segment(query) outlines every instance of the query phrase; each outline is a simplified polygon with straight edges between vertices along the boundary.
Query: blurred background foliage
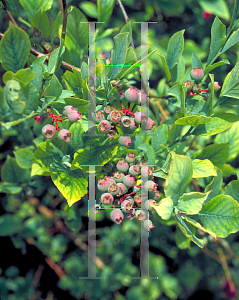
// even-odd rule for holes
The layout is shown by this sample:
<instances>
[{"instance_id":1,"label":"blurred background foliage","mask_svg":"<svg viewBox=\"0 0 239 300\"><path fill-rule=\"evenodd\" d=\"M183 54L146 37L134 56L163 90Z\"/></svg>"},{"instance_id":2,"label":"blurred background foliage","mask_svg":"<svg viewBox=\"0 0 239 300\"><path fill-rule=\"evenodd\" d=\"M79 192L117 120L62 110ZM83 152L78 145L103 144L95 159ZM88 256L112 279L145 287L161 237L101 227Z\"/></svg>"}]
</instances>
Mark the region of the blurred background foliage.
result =
<instances>
[{"instance_id":1,"label":"blurred background foliage","mask_svg":"<svg viewBox=\"0 0 239 300\"><path fill-rule=\"evenodd\" d=\"M1 299L15 300L100 299L160 300L173 299L227 299L223 289L225 275L218 256L211 257L211 251L215 251L216 243L207 236L203 236L207 244L208 251L199 249L194 243L187 251L180 232L176 228L173 219L163 223L155 214L152 218L155 228L149 235L149 275L159 279L131 279L140 275L140 222L136 220L124 220L121 225L117 225L110 220L109 213L101 212L97 214L97 276L106 278L103 280L78 280L88 274L88 256L87 252L88 230L88 209L87 196L69 208L66 202L52 182L49 176L31 176L29 166L22 170L14 161L17 173L21 175L19 184L8 184L0 183L0 232L1 240L0 287ZM211 25L216 14L225 25L229 27L233 6L233 0L148 0L144 1L128 0L122 2L128 15L132 22L133 38L136 48L140 46L140 22L158 22L149 26L149 41L150 51L159 48L160 53L165 54L169 38L176 32L186 28L183 58L185 66L185 75L180 82L188 79L191 63L192 53L196 54L204 63L209 50ZM88 42L87 24L79 24L80 21L100 21L105 23L97 24L97 33L96 37L97 57L103 51L108 59L113 46L113 38L126 23L117 1L108 0L109 11L99 15L98 7L101 1L75 1L68 0L66 4L76 7L68 17L66 44L65 61L80 68L83 61L88 62ZM1 167L9 154L12 158L19 149L26 148L30 150L30 156L35 150L35 146L42 142L41 129L42 125L35 124L32 119L7 130L1 127L0 146ZM158 55L153 55L149 62L149 86L155 95L165 96L168 88ZM233 281L239 288L239 242L239 234L232 234L224 242L230 270ZM215 79L221 86L226 75L238 60L238 44L220 57L229 60L231 64L215 69ZM52 7L47 13L51 26L54 21L60 25L62 20L59 12L62 8L61 0L54 0ZM1 119L7 120L11 114L4 100L2 77L5 71L0 67L1 80L0 97L0 107ZM12 14L19 24L28 20L27 11L15 0ZM238 167L238 160L236 156L231 164L233 168L224 173L224 179L226 183L236 178L234 169ZM9 18L5 10L0 10L0 32L4 34L9 24ZM162 97L161 103L169 116L173 117L177 108ZM214 141L212 137L199 137L196 147L200 149ZM140 88L140 75L136 72L128 77L131 83ZM69 78L70 74L60 69L57 73L58 78ZM200 186L204 188L210 182L210 178L200 179ZM234 106L226 109L238 114L238 107ZM55 36L60 36L61 26L56 26ZM26 64L31 65L35 58L31 54ZM162 182L160 178L158 182L162 192ZM234 257L230 251L238 255ZM157 110L157 99L155 105Z\"/></svg>"}]
</instances>

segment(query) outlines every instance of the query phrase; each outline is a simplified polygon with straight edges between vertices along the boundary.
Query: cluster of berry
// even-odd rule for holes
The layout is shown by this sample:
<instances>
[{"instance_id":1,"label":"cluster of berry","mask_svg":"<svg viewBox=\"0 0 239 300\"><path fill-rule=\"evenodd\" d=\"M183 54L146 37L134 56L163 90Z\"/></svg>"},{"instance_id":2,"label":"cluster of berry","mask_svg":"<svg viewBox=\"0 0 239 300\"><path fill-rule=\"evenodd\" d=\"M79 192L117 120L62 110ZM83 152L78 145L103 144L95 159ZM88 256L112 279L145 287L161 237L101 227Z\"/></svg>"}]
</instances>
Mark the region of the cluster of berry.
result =
<instances>
[{"instance_id":1,"label":"cluster of berry","mask_svg":"<svg viewBox=\"0 0 239 300\"><path fill-rule=\"evenodd\" d=\"M124 98L129 101L127 110L120 101L123 110L116 109L109 104L104 107L104 111L102 110L97 110L93 115L93 119L98 125L99 130L104 133L110 138L114 138L116 132L119 136L119 144L123 146L129 147L131 143L131 138L128 134L133 134L140 124L143 130L151 130L155 123L152 119L148 117L145 113L137 111L133 111L136 105L144 105L147 101L148 97L146 93L135 88L130 88L125 91L124 96L122 92L118 99L121 100ZM124 134L120 135L117 127L119 125L123 133ZM130 111L130 106L131 102L135 104L133 108Z\"/></svg>"},{"instance_id":2,"label":"cluster of berry","mask_svg":"<svg viewBox=\"0 0 239 300\"><path fill-rule=\"evenodd\" d=\"M141 163L136 161L136 154L132 152L129 152L126 157L117 161L116 165L112 168L114 172L112 176L104 176L104 178L99 179L97 185L98 190L102 193L100 199L102 207L114 207L110 214L111 220L120 225L124 218L123 212L128 214L128 219L132 220L136 217L139 221L144 221L144 227L149 231L154 227L151 221L147 219L146 213L141 209L144 208L149 211L153 210L150 204L156 203L156 199L160 197L160 193L157 189L157 184L152 180L148 180L142 184L144 186L137 186L137 181L140 175L144 177L151 177L153 180L153 169L146 164L148 163ZM100 205L96 205L93 210L97 213L100 209Z\"/></svg>"},{"instance_id":3,"label":"cluster of berry","mask_svg":"<svg viewBox=\"0 0 239 300\"><path fill-rule=\"evenodd\" d=\"M208 88L206 89L201 89L199 84L197 83L199 82L203 79L204 75L204 74L203 70L199 67L196 67L192 69L190 73L191 79L195 81L194 86L190 80L185 81L184 84L187 89L187 96L193 96L199 94L199 93L207 99L208 98L208 94L207 91L210 90L211 86L211 83L208 84ZM214 82L214 90L215 92L219 90L221 87L218 82Z\"/></svg>"},{"instance_id":4,"label":"cluster of berry","mask_svg":"<svg viewBox=\"0 0 239 300\"><path fill-rule=\"evenodd\" d=\"M77 109L72 106L65 106L63 112L63 114L68 118L57 118L62 115L55 115L51 112L49 117L46 118L51 118L53 119L51 124L49 124L45 125L42 129L42 134L47 138L52 138L56 135L56 131L58 131L58 138L66 142L70 142L71 138L71 134L68 129L63 129L61 131L57 123L58 121L62 122L63 120L67 119L72 122L76 122L78 120L82 119L81 113L77 111ZM34 119L38 121L36 123L40 122L40 120L44 118L42 117L38 116ZM56 122L56 126L51 125L55 122Z\"/></svg>"}]
</instances>

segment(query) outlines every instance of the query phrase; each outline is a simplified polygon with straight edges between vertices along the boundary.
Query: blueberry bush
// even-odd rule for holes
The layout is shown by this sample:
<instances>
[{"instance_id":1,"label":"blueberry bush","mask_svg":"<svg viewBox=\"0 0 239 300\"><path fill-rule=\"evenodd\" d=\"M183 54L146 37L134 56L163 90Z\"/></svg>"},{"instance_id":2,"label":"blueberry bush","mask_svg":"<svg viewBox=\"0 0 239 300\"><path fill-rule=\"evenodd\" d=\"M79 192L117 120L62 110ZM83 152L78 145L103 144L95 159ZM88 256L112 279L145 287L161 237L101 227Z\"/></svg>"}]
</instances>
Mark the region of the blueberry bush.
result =
<instances>
[{"instance_id":1,"label":"blueberry bush","mask_svg":"<svg viewBox=\"0 0 239 300\"><path fill-rule=\"evenodd\" d=\"M98 1L1 0L0 61L1 85L0 89L1 169L0 191L1 195L0 234L6 257L12 251L11 259L3 262L1 267L0 291L2 299L188 299L198 296L210 299L236 298L239 281L237 274L239 263L239 191L238 96L239 76L238 50L239 34L238 15L239 5L237 0L193 1L122 1L106 0ZM147 244L149 255L147 261L142 258L142 244ZM92 244L97 252L91 256Z\"/></svg>"}]
</instances>

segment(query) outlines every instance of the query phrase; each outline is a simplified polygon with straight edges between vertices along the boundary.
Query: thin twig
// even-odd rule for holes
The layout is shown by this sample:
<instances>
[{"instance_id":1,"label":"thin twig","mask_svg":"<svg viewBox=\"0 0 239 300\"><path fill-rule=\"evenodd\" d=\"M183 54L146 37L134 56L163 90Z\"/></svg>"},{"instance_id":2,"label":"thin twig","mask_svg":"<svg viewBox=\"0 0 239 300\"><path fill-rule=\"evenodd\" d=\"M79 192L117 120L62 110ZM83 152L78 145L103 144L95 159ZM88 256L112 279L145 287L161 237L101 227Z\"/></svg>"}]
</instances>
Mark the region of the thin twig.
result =
<instances>
[{"instance_id":1,"label":"thin twig","mask_svg":"<svg viewBox=\"0 0 239 300\"><path fill-rule=\"evenodd\" d=\"M130 20L125 10L123 5L122 4L121 0L117 0L118 3L124 16L126 22L127 24Z\"/></svg>"},{"instance_id":2,"label":"thin twig","mask_svg":"<svg viewBox=\"0 0 239 300\"><path fill-rule=\"evenodd\" d=\"M157 99L156 103L160 111L163 115L165 120L169 119L168 118L167 114L166 113L158 100ZM154 100L152 97L152 102Z\"/></svg>"},{"instance_id":3,"label":"thin twig","mask_svg":"<svg viewBox=\"0 0 239 300\"><path fill-rule=\"evenodd\" d=\"M63 23L62 34L62 38L64 41L66 32L67 18L67 9L66 0L62 0L62 4L63 8L62 13L63 11Z\"/></svg>"}]
</instances>

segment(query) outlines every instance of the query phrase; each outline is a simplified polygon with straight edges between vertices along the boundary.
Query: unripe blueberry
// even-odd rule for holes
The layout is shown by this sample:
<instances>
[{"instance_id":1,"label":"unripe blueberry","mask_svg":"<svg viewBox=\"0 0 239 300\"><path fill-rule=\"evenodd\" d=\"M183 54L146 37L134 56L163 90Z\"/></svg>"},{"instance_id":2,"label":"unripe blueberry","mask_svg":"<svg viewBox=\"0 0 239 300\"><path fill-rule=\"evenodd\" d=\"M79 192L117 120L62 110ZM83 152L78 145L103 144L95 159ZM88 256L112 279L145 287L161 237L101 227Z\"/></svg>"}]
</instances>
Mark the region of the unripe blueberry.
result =
<instances>
[{"instance_id":1,"label":"unripe blueberry","mask_svg":"<svg viewBox=\"0 0 239 300\"><path fill-rule=\"evenodd\" d=\"M147 219L143 221L143 224L144 228L150 232L152 228L153 229L155 227L152 222L151 220L147 220Z\"/></svg>"},{"instance_id":2,"label":"unripe blueberry","mask_svg":"<svg viewBox=\"0 0 239 300\"><path fill-rule=\"evenodd\" d=\"M148 181L146 181L144 187L146 191L154 191L158 188L157 187L158 184L150 180Z\"/></svg>"},{"instance_id":3,"label":"unripe blueberry","mask_svg":"<svg viewBox=\"0 0 239 300\"><path fill-rule=\"evenodd\" d=\"M195 67L197 68L193 68L190 73L190 75L193 81L194 80L199 81L203 79L204 75L204 74L203 70L199 67Z\"/></svg>"},{"instance_id":4,"label":"unripe blueberry","mask_svg":"<svg viewBox=\"0 0 239 300\"><path fill-rule=\"evenodd\" d=\"M131 119L127 116L123 116L121 119L121 123L122 123L124 127L129 127L131 124Z\"/></svg>"},{"instance_id":5,"label":"unripe blueberry","mask_svg":"<svg viewBox=\"0 0 239 300\"><path fill-rule=\"evenodd\" d=\"M118 195L120 190L118 185L114 183L110 184L108 188L108 192L112 194L113 195Z\"/></svg>"},{"instance_id":6,"label":"unripe blueberry","mask_svg":"<svg viewBox=\"0 0 239 300\"><path fill-rule=\"evenodd\" d=\"M72 137L70 132L68 130L64 129L63 129L59 131L58 136L59 139L64 141L66 142L70 142L71 138Z\"/></svg>"},{"instance_id":7,"label":"unripe blueberry","mask_svg":"<svg viewBox=\"0 0 239 300\"><path fill-rule=\"evenodd\" d=\"M75 111L76 111L78 110L71 105L72 106L67 105L69 106L65 106L63 110L63 114L67 116L68 114L69 113Z\"/></svg>"},{"instance_id":8,"label":"unripe blueberry","mask_svg":"<svg viewBox=\"0 0 239 300\"><path fill-rule=\"evenodd\" d=\"M132 152L130 152L130 154L129 152L125 158L128 163L133 163L135 160L136 154Z\"/></svg>"},{"instance_id":9,"label":"unripe blueberry","mask_svg":"<svg viewBox=\"0 0 239 300\"><path fill-rule=\"evenodd\" d=\"M127 190L126 186L122 183L117 183L117 184L119 187L119 194L120 196L125 194Z\"/></svg>"},{"instance_id":10,"label":"unripe blueberry","mask_svg":"<svg viewBox=\"0 0 239 300\"><path fill-rule=\"evenodd\" d=\"M30 28L28 31L28 34L30 38L34 35L33 34L34 28Z\"/></svg>"},{"instance_id":11,"label":"unripe blueberry","mask_svg":"<svg viewBox=\"0 0 239 300\"><path fill-rule=\"evenodd\" d=\"M141 91L139 91L138 95L138 99L137 103L138 105L142 105L146 104L147 100L148 100L148 96L145 92Z\"/></svg>"},{"instance_id":12,"label":"unripe blueberry","mask_svg":"<svg viewBox=\"0 0 239 300\"><path fill-rule=\"evenodd\" d=\"M130 199L126 199L121 203L121 207L124 212L129 213L133 210L133 203Z\"/></svg>"},{"instance_id":13,"label":"unripe blueberry","mask_svg":"<svg viewBox=\"0 0 239 300\"><path fill-rule=\"evenodd\" d=\"M59 37L55 37L53 41L53 43L57 46L61 45L60 44L60 40Z\"/></svg>"},{"instance_id":14,"label":"unripe blueberry","mask_svg":"<svg viewBox=\"0 0 239 300\"><path fill-rule=\"evenodd\" d=\"M141 112L138 112L138 110L135 114L135 121L138 125L139 124L142 122L142 123L146 123L148 119L147 115L145 113Z\"/></svg>"},{"instance_id":15,"label":"unripe blueberry","mask_svg":"<svg viewBox=\"0 0 239 300\"><path fill-rule=\"evenodd\" d=\"M214 90L215 92L219 90L221 87L218 82L214 82ZM211 87L210 89L211 83L211 81L208 85L208 88L210 91Z\"/></svg>"},{"instance_id":16,"label":"unripe blueberry","mask_svg":"<svg viewBox=\"0 0 239 300\"><path fill-rule=\"evenodd\" d=\"M193 87L193 92L194 94L198 94L200 91L200 86L198 84L194 84Z\"/></svg>"},{"instance_id":17,"label":"unripe blueberry","mask_svg":"<svg viewBox=\"0 0 239 300\"><path fill-rule=\"evenodd\" d=\"M32 42L35 44L41 44L43 40L43 36L41 34L37 36L33 36L32 38Z\"/></svg>"},{"instance_id":18,"label":"unripe blueberry","mask_svg":"<svg viewBox=\"0 0 239 300\"><path fill-rule=\"evenodd\" d=\"M123 179L123 182L126 186L127 187L129 188L134 186L135 182L135 178L130 175L126 175Z\"/></svg>"},{"instance_id":19,"label":"unripe blueberry","mask_svg":"<svg viewBox=\"0 0 239 300\"><path fill-rule=\"evenodd\" d=\"M82 119L82 118L81 114L77 111L70 111L67 116L69 121L74 122L78 121L78 120Z\"/></svg>"},{"instance_id":20,"label":"unripe blueberry","mask_svg":"<svg viewBox=\"0 0 239 300\"><path fill-rule=\"evenodd\" d=\"M134 117L130 117L130 121L131 121L129 128L133 133L134 131L138 126L135 122L135 121Z\"/></svg>"},{"instance_id":21,"label":"unripe blueberry","mask_svg":"<svg viewBox=\"0 0 239 300\"><path fill-rule=\"evenodd\" d=\"M141 204L143 201L143 196L140 194L136 194L138 195L135 195L134 199L137 204Z\"/></svg>"},{"instance_id":22,"label":"unripe blueberry","mask_svg":"<svg viewBox=\"0 0 239 300\"><path fill-rule=\"evenodd\" d=\"M115 136L115 131L114 130L110 130L107 134L108 137L110 138L114 138Z\"/></svg>"},{"instance_id":23,"label":"unripe blueberry","mask_svg":"<svg viewBox=\"0 0 239 300\"><path fill-rule=\"evenodd\" d=\"M109 119L112 123L116 123L120 122L121 118L121 115L119 111L113 110L115 111L111 111L108 118L109 118Z\"/></svg>"},{"instance_id":24,"label":"unripe blueberry","mask_svg":"<svg viewBox=\"0 0 239 300\"><path fill-rule=\"evenodd\" d=\"M105 118L103 110L99 110L97 111L93 114L93 118L95 122L96 123L100 123L100 121L105 120Z\"/></svg>"},{"instance_id":25,"label":"unripe blueberry","mask_svg":"<svg viewBox=\"0 0 239 300\"><path fill-rule=\"evenodd\" d=\"M54 137L56 132L56 128L52 125L50 124L45 125L42 129L42 134L47 138L52 138Z\"/></svg>"},{"instance_id":26,"label":"unripe blueberry","mask_svg":"<svg viewBox=\"0 0 239 300\"><path fill-rule=\"evenodd\" d=\"M104 192L108 191L109 183L107 179L108 178L101 178L103 179L99 179L97 185L97 189L98 187L99 191Z\"/></svg>"},{"instance_id":27,"label":"unripe blueberry","mask_svg":"<svg viewBox=\"0 0 239 300\"><path fill-rule=\"evenodd\" d=\"M109 205L113 202L114 198L112 194L110 193L103 193L101 196L101 201L104 205L108 206Z\"/></svg>"},{"instance_id":28,"label":"unripe blueberry","mask_svg":"<svg viewBox=\"0 0 239 300\"><path fill-rule=\"evenodd\" d=\"M119 160L116 166L117 170L121 172L125 172L128 171L129 167L129 165L125 159L120 159L122 160Z\"/></svg>"},{"instance_id":29,"label":"unripe blueberry","mask_svg":"<svg viewBox=\"0 0 239 300\"><path fill-rule=\"evenodd\" d=\"M130 88L126 90L124 95L126 99L130 102L136 102L138 99L138 89L134 88Z\"/></svg>"},{"instance_id":30,"label":"unripe blueberry","mask_svg":"<svg viewBox=\"0 0 239 300\"><path fill-rule=\"evenodd\" d=\"M132 141L130 137L131 136L125 135L121 135L118 140L119 144L122 146L130 147L129 146L131 145Z\"/></svg>"},{"instance_id":31,"label":"unripe blueberry","mask_svg":"<svg viewBox=\"0 0 239 300\"><path fill-rule=\"evenodd\" d=\"M136 210L136 218L140 221L142 221L146 219L146 215L144 211L142 210Z\"/></svg>"},{"instance_id":32,"label":"unripe blueberry","mask_svg":"<svg viewBox=\"0 0 239 300\"><path fill-rule=\"evenodd\" d=\"M154 209L149 205L152 204L156 203L156 201L152 199L148 199L150 200L147 200L144 202L145 208L146 209L150 211L151 211Z\"/></svg>"},{"instance_id":33,"label":"unripe blueberry","mask_svg":"<svg viewBox=\"0 0 239 300\"><path fill-rule=\"evenodd\" d=\"M51 36L50 35L46 35L44 38L44 41L48 43L52 42L51 41Z\"/></svg>"},{"instance_id":34,"label":"unripe blueberry","mask_svg":"<svg viewBox=\"0 0 239 300\"><path fill-rule=\"evenodd\" d=\"M108 180L109 184L116 183L116 181L114 180L115 179L109 176L108 177L106 176L104 177Z\"/></svg>"},{"instance_id":35,"label":"unripe blueberry","mask_svg":"<svg viewBox=\"0 0 239 300\"><path fill-rule=\"evenodd\" d=\"M155 122L150 118L148 118L146 123L143 123L142 121L141 127L142 125L142 129L147 130L151 130L155 124Z\"/></svg>"},{"instance_id":36,"label":"unripe blueberry","mask_svg":"<svg viewBox=\"0 0 239 300\"><path fill-rule=\"evenodd\" d=\"M187 89L187 91L191 90L192 86L192 82L190 80L186 80L184 83L184 85Z\"/></svg>"},{"instance_id":37,"label":"unripe blueberry","mask_svg":"<svg viewBox=\"0 0 239 300\"><path fill-rule=\"evenodd\" d=\"M111 106L110 105L106 105L104 108L104 112L107 114L109 114L112 110Z\"/></svg>"},{"instance_id":38,"label":"unripe blueberry","mask_svg":"<svg viewBox=\"0 0 239 300\"><path fill-rule=\"evenodd\" d=\"M147 166L143 166L141 170L141 175L144 177L149 176L153 176L153 169L152 168Z\"/></svg>"},{"instance_id":39,"label":"unripe blueberry","mask_svg":"<svg viewBox=\"0 0 239 300\"><path fill-rule=\"evenodd\" d=\"M119 224L123 221L124 217L124 216L121 210L119 209L113 209L115 210L111 211L110 216L111 220L116 223Z\"/></svg>"},{"instance_id":40,"label":"unripe blueberry","mask_svg":"<svg viewBox=\"0 0 239 300\"><path fill-rule=\"evenodd\" d=\"M103 171L108 172L110 172L113 168L113 164L111 163L107 163L102 167Z\"/></svg>"},{"instance_id":41,"label":"unripe blueberry","mask_svg":"<svg viewBox=\"0 0 239 300\"><path fill-rule=\"evenodd\" d=\"M114 173L113 172L113 177L117 183L122 183L123 181L123 177L124 179L125 175L119 171L118 171Z\"/></svg>"},{"instance_id":42,"label":"unripe blueberry","mask_svg":"<svg viewBox=\"0 0 239 300\"><path fill-rule=\"evenodd\" d=\"M139 164L135 164L137 165L133 165L129 168L129 172L132 176L136 176L140 174L141 168Z\"/></svg>"},{"instance_id":43,"label":"unripe blueberry","mask_svg":"<svg viewBox=\"0 0 239 300\"><path fill-rule=\"evenodd\" d=\"M111 129L111 125L109 121L107 120L103 120L99 123L98 127L99 126L100 131L105 132L103 133L108 133Z\"/></svg>"}]
</instances>

